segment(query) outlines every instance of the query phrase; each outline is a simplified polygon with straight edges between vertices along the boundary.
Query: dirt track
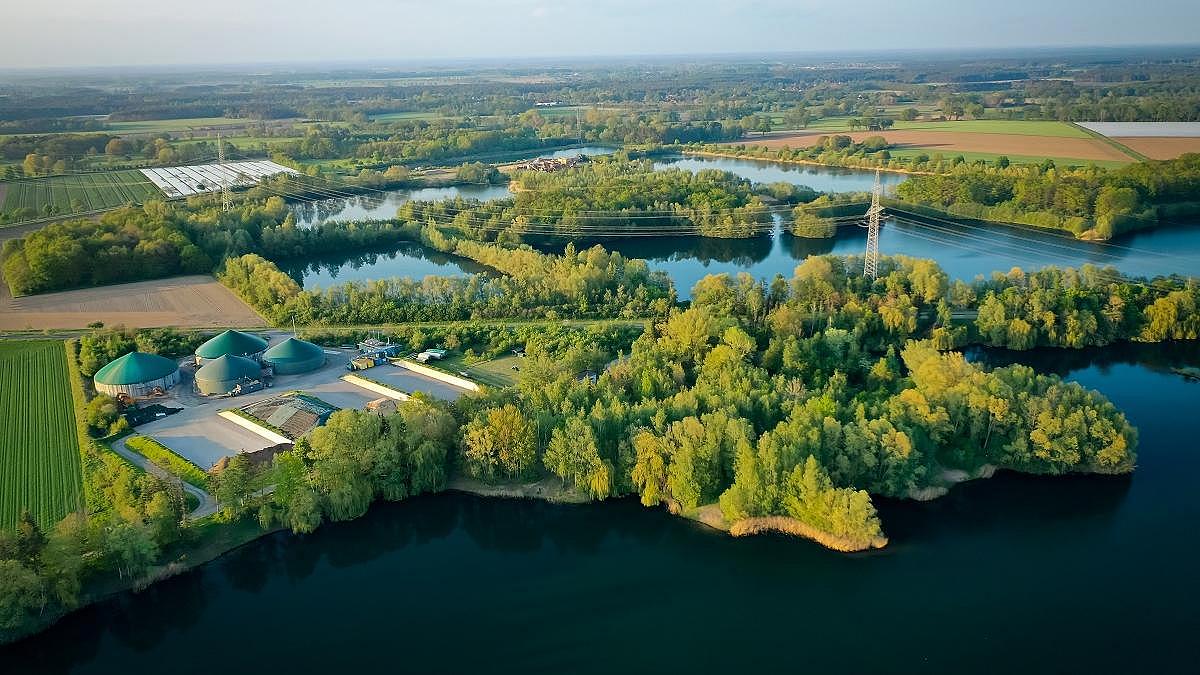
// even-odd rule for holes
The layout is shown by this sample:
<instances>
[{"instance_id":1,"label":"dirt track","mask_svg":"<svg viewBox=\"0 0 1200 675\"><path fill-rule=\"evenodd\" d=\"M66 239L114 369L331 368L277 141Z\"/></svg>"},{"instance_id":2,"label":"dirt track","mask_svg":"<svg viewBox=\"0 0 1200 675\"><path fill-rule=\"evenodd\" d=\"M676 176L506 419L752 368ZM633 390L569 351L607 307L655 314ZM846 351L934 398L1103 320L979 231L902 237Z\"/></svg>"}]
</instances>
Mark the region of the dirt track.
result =
<instances>
[{"instance_id":1,"label":"dirt track","mask_svg":"<svg viewBox=\"0 0 1200 675\"><path fill-rule=\"evenodd\" d=\"M1152 159L1172 159L1186 153L1200 153L1200 137L1115 137L1112 139L1131 149Z\"/></svg>"},{"instance_id":2,"label":"dirt track","mask_svg":"<svg viewBox=\"0 0 1200 675\"><path fill-rule=\"evenodd\" d=\"M1111 146L1097 139L1005 134L911 130L868 131L847 133L810 130L749 138L733 143L778 148L786 145L792 148L803 148L814 144L820 136L847 135L857 141L872 136L882 136L894 146L905 148L919 148L933 154L938 152L947 155L957 152L969 152L1023 156L1069 158L1088 160L1133 161L1133 159Z\"/></svg>"},{"instance_id":3,"label":"dirt track","mask_svg":"<svg viewBox=\"0 0 1200 675\"><path fill-rule=\"evenodd\" d=\"M185 276L172 278L12 298L5 284L0 284L0 330L51 329L82 328L95 321L101 321L110 326L122 324L128 327L255 327L265 325L265 321L226 288L209 276Z\"/></svg>"}]
</instances>

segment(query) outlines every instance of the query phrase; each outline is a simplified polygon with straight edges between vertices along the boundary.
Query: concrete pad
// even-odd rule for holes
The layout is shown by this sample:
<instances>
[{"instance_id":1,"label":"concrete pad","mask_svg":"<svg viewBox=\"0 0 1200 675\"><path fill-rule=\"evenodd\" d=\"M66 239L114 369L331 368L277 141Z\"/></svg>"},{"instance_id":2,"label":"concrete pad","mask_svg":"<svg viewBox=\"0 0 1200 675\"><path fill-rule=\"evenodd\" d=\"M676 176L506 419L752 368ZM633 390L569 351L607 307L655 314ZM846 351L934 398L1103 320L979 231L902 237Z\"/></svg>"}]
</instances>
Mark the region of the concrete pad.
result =
<instances>
[{"instance_id":1,"label":"concrete pad","mask_svg":"<svg viewBox=\"0 0 1200 675\"><path fill-rule=\"evenodd\" d=\"M270 445L265 439L216 415L217 408L206 407L189 409L175 415L143 425L137 431L153 438L195 464L206 470L223 457L234 455L240 452L257 450Z\"/></svg>"},{"instance_id":2,"label":"concrete pad","mask_svg":"<svg viewBox=\"0 0 1200 675\"><path fill-rule=\"evenodd\" d=\"M382 365L359 373L363 376L380 381L406 392L422 392L439 399L448 400L454 400L460 397L466 391L457 387L400 367L389 365Z\"/></svg>"}]
</instances>

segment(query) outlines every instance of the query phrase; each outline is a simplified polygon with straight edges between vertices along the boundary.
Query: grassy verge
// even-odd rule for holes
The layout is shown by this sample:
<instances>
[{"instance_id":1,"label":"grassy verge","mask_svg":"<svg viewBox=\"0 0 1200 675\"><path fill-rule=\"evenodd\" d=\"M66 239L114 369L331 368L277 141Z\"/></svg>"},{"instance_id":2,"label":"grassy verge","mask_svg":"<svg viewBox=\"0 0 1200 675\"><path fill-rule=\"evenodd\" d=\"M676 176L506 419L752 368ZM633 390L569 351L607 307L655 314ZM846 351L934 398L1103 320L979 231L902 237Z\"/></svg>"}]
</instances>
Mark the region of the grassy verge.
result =
<instances>
[{"instance_id":1,"label":"grassy verge","mask_svg":"<svg viewBox=\"0 0 1200 675\"><path fill-rule=\"evenodd\" d=\"M1072 166L1085 166L1094 165L1105 168L1118 168L1126 165L1133 161L1105 160L1089 160L1066 157L1049 157L976 152L962 152L935 148L906 147L889 149L892 158L910 158L923 155L931 158L939 154L948 161L961 155L967 163L979 160L994 164L1000 157L1007 157L1012 164L1040 165L1049 158L1059 167Z\"/></svg>"},{"instance_id":2,"label":"grassy verge","mask_svg":"<svg viewBox=\"0 0 1200 675\"><path fill-rule=\"evenodd\" d=\"M126 447L142 455L159 467L177 476L186 482L202 490L208 490L208 478L206 473L199 467L152 438L144 436L133 436L126 441Z\"/></svg>"},{"instance_id":3,"label":"grassy verge","mask_svg":"<svg viewBox=\"0 0 1200 675\"><path fill-rule=\"evenodd\" d=\"M982 119L976 120L942 121L918 120L911 121L895 120L890 130L896 131L907 130L964 133L982 133L1066 138L1089 138L1086 134L1072 124L1050 120L1009 120ZM797 131L819 132L825 134L850 132L849 122L852 116L819 119L812 122L805 128ZM854 131L868 131L860 128Z\"/></svg>"},{"instance_id":4,"label":"grassy verge","mask_svg":"<svg viewBox=\"0 0 1200 675\"><path fill-rule=\"evenodd\" d=\"M453 375L459 375L460 371L468 374L470 378L483 384L499 387L507 387L515 384L519 378L519 372L511 370L514 365L519 366L523 360L513 355L506 355L491 359L468 363L464 356L460 354L453 354L432 367Z\"/></svg>"},{"instance_id":5,"label":"grassy verge","mask_svg":"<svg viewBox=\"0 0 1200 675\"><path fill-rule=\"evenodd\" d=\"M1149 157L1137 152L1121 143L1109 137L1082 126L1072 123L1073 127L1079 130L1091 138L1098 140L1139 161L1150 161Z\"/></svg>"}]
</instances>

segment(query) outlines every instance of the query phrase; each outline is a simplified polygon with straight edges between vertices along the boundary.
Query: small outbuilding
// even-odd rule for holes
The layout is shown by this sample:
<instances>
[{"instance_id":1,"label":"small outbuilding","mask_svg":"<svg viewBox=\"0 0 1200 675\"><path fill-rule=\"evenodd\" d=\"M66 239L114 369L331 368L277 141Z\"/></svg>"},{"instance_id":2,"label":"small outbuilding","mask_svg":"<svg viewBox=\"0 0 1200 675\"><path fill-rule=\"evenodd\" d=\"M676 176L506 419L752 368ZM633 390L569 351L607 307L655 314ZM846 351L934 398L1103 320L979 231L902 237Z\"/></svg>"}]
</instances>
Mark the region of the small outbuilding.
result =
<instances>
[{"instance_id":1,"label":"small outbuilding","mask_svg":"<svg viewBox=\"0 0 1200 675\"><path fill-rule=\"evenodd\" d=\"M262 356L264 364L271 366L275 375L287 375L303 373L318 369L326 363L326 356L324 350L318 345L292 337L265 350Z\"/></svg>"},{"instance_id":2,"label":"small outbuilding","mask_svg":"<svg viewBox=\"0 0 1200 675\"><path fill-rule=\"evenodd\" d=\"M261 367L256 361L246 357L231 355L223 355L208 362L196 371L195 380L200 393L206 395L218 395L230 393L240 384L245 384L260 380L262 376Z\"/></svg>"},{"instance_id":3,"label":"small outbuilding","mask_svg":"<svg viewBox=\"0 0 1200 675\"><path fill-rule=\"evenodd\" d=\"M114 396L124 394L134 398L144 397L169 389L179 382L180 376L178 366L174 361L155 354L136 352L131 352L112 361L97 371L94 376L95 389L99 392Z\"/></svg>"},{"instance_id":4,"label":"small outbuilding","mask_svg":"<svg viewBox=\"0 0 1200 675\"><path fill-rule=\"evenodd\" d=\"M202 365L226 355L249 358L255 361L260 361L264 352L267 348L268 342L262 338L255 335L234 330L227 330L210 339L198 347L195 353L197 365Z\"/></svg>"}]
</instances>

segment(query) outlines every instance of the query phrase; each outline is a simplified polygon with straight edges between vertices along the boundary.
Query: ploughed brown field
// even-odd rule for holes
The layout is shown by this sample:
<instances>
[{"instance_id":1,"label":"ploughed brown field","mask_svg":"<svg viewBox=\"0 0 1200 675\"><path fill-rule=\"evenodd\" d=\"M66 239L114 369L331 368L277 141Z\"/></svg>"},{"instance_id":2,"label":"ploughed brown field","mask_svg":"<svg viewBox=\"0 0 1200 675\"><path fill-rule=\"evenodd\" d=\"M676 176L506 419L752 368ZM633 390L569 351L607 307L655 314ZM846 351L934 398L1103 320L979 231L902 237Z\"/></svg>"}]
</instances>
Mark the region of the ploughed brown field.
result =
<instances>
[{"instance_id":1,"label":"ploughed brown field","mask_svg":"<svg viewBox=\"0 0 1200 675\"><path fill-rule=\"evenodd\" d=\"M1101 141L1089 138L1071 138L1029 135L915 130L903 130L844 132L810 130L749 138L731 143L762 146L770 148L804 148L814 144L820 136L847 135L857 142L871 136L882 136L892 145L903 148L912 148L947 155L958 152L986 153L1000 155L1070 158L1087 160L1133 161L1132 157Z\"/></svg>"},{"instance_id":2,"label":"ploughed brown field","mask_svg":"<svg viewBox=\"0 0 1200 675\"><path fill-rule=\"evenodd\" d=\"M261 327L267 323L228 289L209 276L195 275L12 298L6 285L0 283L0 330L49 329L83 328L99 320L109 327L120 324L138 328L171 326L184 327Z\"/></svg>"},{"instance_id":3,"label":"ploughed brown field","mask_svg":"<svg viewBox=\"0 0 1200 675\"><path fill-rule=\"evenodd\" d=\"M1187 153L1200 153L1200 137L1113 137L1114 140L1131 149L1152 159L1172 159Z\"/></svg>"}]
</instances>

